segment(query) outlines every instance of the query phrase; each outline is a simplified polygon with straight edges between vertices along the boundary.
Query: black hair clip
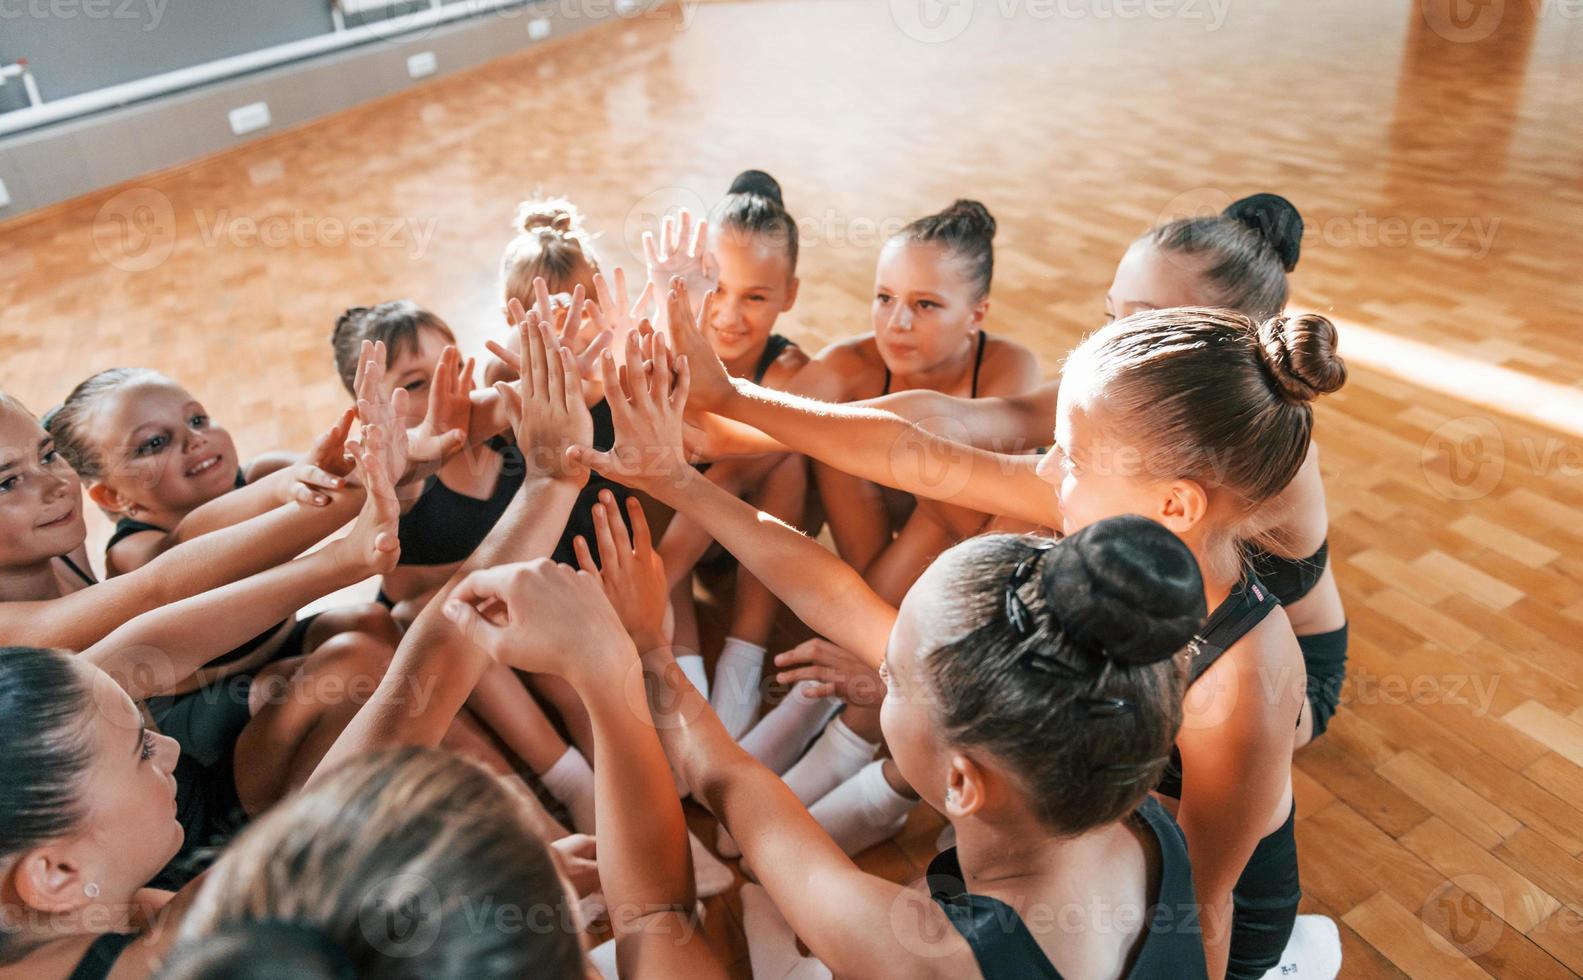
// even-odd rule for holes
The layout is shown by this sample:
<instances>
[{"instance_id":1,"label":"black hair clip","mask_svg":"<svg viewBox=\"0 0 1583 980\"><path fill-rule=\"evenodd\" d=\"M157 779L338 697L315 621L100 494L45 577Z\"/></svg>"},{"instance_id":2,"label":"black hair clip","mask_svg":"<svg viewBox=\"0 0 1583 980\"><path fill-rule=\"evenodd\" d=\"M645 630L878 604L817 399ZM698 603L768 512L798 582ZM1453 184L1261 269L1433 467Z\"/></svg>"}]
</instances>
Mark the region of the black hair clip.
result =
<instances>
[{"instance_id":1,"label":"black hair clip","mask_svg":"<svg viewBox=\"0 0 1583 980\"><path fill-rule=\"evenodd\" d=\"M1042 651L1028 651L1022 658L1022 664L1030 669L1066 680L1081 681L1089 679L1089 675L1060 659Z\"/></svg>"},{"instance_id":2,"label":"black hair clip","mask_svg":"<svg viewBox=\"0 0 1583 980\"><path fill-rule=\"evenodd\" d=\"M1079 703L1083 705L1089 718L1111 718L1132 713L1137 708L1134 703L1124 698L1116 697L1083 697L1078 699Z\"/></svg>"},{"instance_id":3,"label":"black hair clip","mask_svg":"<svg viewBox=\"0 0 1583 980\"><path fill-rule=\"evenodd\" d=\"M1039 560L1053 547L1053 543L1039 548L1019 561L1013 570L1005 586L1004 603L1006 617L1021 637L1031 636L1036 628L1031 612L1018 594L1018 590L1030 579Z\"/></svg>"}]
</instances>

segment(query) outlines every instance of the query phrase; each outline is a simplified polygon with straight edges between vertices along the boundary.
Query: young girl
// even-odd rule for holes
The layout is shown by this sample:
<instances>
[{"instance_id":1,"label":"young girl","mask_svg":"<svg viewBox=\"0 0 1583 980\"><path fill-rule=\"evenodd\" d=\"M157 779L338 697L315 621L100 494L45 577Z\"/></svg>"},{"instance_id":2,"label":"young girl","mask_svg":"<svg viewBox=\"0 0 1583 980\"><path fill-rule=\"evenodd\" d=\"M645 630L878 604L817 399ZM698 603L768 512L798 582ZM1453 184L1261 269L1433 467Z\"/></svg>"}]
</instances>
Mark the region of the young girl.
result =
<instances>
[{"instance_id":1,"label":"young girl","mask_svg":"<svg viewBox=\"0 0 1583 980\"><path fill-rule=\"evenodd\" d=\"M837 975L873 977L1204 977L1203 943L1193 910L1192 877L1181 832L1148 792L1164 768L1182 717L1183 670L1173 658L1191 641L1207 607L1193 553L1164 528L1139 516L1105 520L1061 542L1010 534L977 538L948 550L913 586L898 611L867 587L860 575L814 543L701 479L682 462L680 416L686 385L662 348L656 355L651 384L612 404L618 427L618 451L579 453L693 515L814 627L886 672L888 689L882 720L897 763L956 828L960 845L931 864L927 894L860 872L804 811L781 781L737 748L658 651L644 665L677 702L655 718L669 755L697 794L728 827L797 934ZM664 586L644 566L641 532L633 561L619 566L608 555L626 550L623 530L606 520L599 526L607 579L624 573L632 580L606 591L614 596L657 595ZM659 617L650 612L643 634L656 637ZM645 466L620 463L639 447ZM1093 910L1127 911L1101 922Z\"/></svg>"},{"instance_id":2,"label":"young girl","mask_svg":"<svg viewBox=\"0 0 1583 980\"><path fill-rule=\"evenodd\" d=\"M1290 780L1291 755L1304 706L1302 656L1280 605L1243 565L1240 542L1260 519L1260 510L1291 484L1309 456L1313 398L1345 383L1334 327L1321 316L1275 317L1258 324L1231 312L1186 308L1146 312L1118 321L1085 340L1063 368L1053 448L1038 461L954 445L950 455L963 477L953 502L1072 532L1102 517L1128 512L1154 517L1185 540L1200 560L1211 613L1194 667L1180 749L1185 782L1163 784L1160 792L1180 797L1178 816L1192 851L1211 975L1259 976L1277 961L1292 929L1299 895ZM794 449L819 455L832 418L839 418L845 445L895 445L899 419L870 409L834 409L728 379L697 330L674 325L673 333L695 367L697 405L754 425ZM937 473L924 480L903 454L890 456L889 478L906 487L938 486ZM1268 697L1238 697L1237 691L1263 690L1275 683Z\"/></svg>"},{"instance_id":3,"label":"young girl","mask_svg":"<svg viewBox=\"0 0 1583 980\"><path fill-rule=\"evenodd\" d=\"M810 360L791 339L774 331L777 319L795 304L799 283L796 274L798 235L795 219L786 211L779 184L766 172L751 170L738 175L704 227L705 259L717 295L708 335L714 350L731 374L774 388L795 391L795 378ZM779 604L750 573L737 571L731 620L708 690L713 707L732 737L741 737L757 718L764 656ZM703 467L711 481L738 495L746 494L762 510L796 526L803 526L809 487L806 460L796 454L771 454L751 459L734 459ZM673 650L696 650L699 644L693 602L692 568L712 542L684 515L677 515L667 527L659 549L675 587L672 600L677 617ZM657 249L652 257L656 275L662 258Z\"/></svg>"},{"instance_id":4,"label":"young girl","mask_svg":"<svg viewBox=\"0 0 1583 980\"><path fill-rule=\"evenodd\" d=\"M832 344L799 374L789 390L827 401L846 402L920 388L970 398L1014 395L1039 383L1038 362L1027 348L984 331L993 271L994 219L981 203L960 199L942 212L912 222L884 246L876 271L872 335ZM872 761L881 743L877 702L850 703L794 765L781 759L780 743L799 749L833 708L826 702L794 690L744 743L757 758L784 772L789 785L851 854L895 835L916 800L893 764ZM985 518L943 507L915 508L913 499L823 464L815 465L820 494L838 552L890 601L897 602L928 563L953 541L973 531ZM735 852L729 840L722 839L724 853ZM826 645L817 640L804 648L817 649Z\"/></svg>"},{"instance_id":5,"label":"young girl","mask_svg":"<svg viewBox=\"0 0 1583 980\"><path fill-rule=\"evenodd\" d=\"M1260 322L1285 310L1289 275L1298 262L1304 223L1294 206L1276 194L1257 194L1232 203L1221 216L1178 220L1155 228L1132 244L1121 261L1105 300L1106 322L1142 311L1183 306L1212 306L1234 310ZM1298 734L1299 747L1324 732L1338 705L1346 668L1347 624L1336 582L1328 563L1327 518L1317 443L1311 443L1308 457L1288 488L1262 508L1245 551L1255 571L1285 607L1301 646L1307 674L1306 706ZM1056 409L1058 381L1021 395L970 402L920 390L873 400L871 404L920 423L942 418L952 419L952 439L967 439L980 446L998 446L1006 441L1045 446ZM897 445L895 431L865 446L848 427L836 427L822 442L834 464L862 472L862 455L890 451ZM972 480L972 470L956 466L950 479L931 474L936 488L958 478ZM777 443L754 440L745 449L757 452L777 448Z\"/></svg>"},{"instance_id":6,"label":"young girl","mask_svg":"<svg viewBox=\"0 0 1583 980\"><path fill-rule=\"evenodd\" d=\"M394 562L397 506L383 471L376 436L359 462L370 491L350 534L311 554L231 584L140 615L80 653L16 645L0 650L0 726L5 727L5 780L0 792L0 864L5 880L5 929L0 935L0 963L13 975L66 976L95 942L89 932L135 924L153 911L160 898L142 887L181 850L187 831L185 806L176 773L180 751L174 740L149 727L135 701L163 693L162 677L184 678L216 654L301 604L384 570Z\"/></svg>"},{"instance_id":7,"label":"young girl","mask_svg":"<svg viewBox=\"0 0 1583 980\"><path fill-rule=\"evenodd\" d=\"M138 679L147 676L148 645L132 642L142 635L134 623L107 651L131 660L109 664L111 673L56 650L0 655L0 726L20 726L0 739L0 880L5 882L5 931L0 934L0 976L38 978L142 978L157 970L200 883L189 884L175 897L145 887L181 844L181 830L169 810L175 742L144 730L134 700L150 692ZM433 609L418 615L378 688L324 756L321 771L381 747L438 744L483 670L485 660ZM564 393L577 383L547 331L534 330L535 363L557 368L534 371L521 387L521 409L515 427L518 444L540 446L521 490L466 569L548 554L575 497L584 472L563 465L563 446L589 438L586 416ZM282 612L240 601L234 585L230 594L204 596L155 613L211 625L232 616L264 623ZM264 574L291 577L337 553L328 548ZM392 486L370 454L365 465L377 500L389 497ZM290 609L303 599L289 595L275 604ZM97 588L108 590L141 574L134 573ZM211 600L218 608L193 604Z\"/></svg>"},{"instance_id":8,"label":"young girl","mask_svg":"<svg viewBox=\"0 0 1583 980\"><path fill-rule=\"evenodd\" d=\"M310 506L323 506L345 483L338 444L345 441L346 418L325 437L326 458L276 470L249 484L231 436L190 393L169 378L147 369L120 368L100 372L79 383L49 419L49 430L87 488L88 497L117 522L106 552L106 566L113 576L135 571L181 543L271 510L295 494L311 490ZM269 692L286 680L305 688L332 676L371 689L383 670L398 635L387 614L375 605L329 611L300 621L293 614L215 660L169 694L148 700L150 715L163 733L177 739L189 764L207 767L234 762L242 801L254 812L280 796L298 772L297 782L357 705L307 705L272 697Z\"/></svg>"}]
</instances>

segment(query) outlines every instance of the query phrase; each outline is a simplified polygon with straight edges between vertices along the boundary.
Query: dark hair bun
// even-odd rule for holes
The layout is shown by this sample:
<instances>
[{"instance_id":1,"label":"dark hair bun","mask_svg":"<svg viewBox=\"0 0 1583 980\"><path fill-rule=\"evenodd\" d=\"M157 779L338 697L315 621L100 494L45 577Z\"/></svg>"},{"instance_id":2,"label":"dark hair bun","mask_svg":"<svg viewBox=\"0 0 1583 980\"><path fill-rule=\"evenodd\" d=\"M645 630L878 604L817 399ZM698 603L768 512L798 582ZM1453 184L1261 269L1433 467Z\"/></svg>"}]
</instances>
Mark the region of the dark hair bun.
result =
<instances>
[{"instance_id":1,"label":"dark hair bun","mask_svg":"<svg viewBox=\"0 0 1583 980\"><path fill-rule=\"evenodd\" d=\"M1181 539L1153 520L1129 514L1099 521L1058 542L1042 564L1042 580L1045 602L1067 636L1079 649L1100 652L1122 666L1143 666L1168 659L1187 646L1208 616L1199 563Z\"/></svg>"},{"instance_id":2,"label":"dark hair bun","mask_svg":"<svg viewBox=\"0 0 1583 980\"><path fill-rule=\"evenodd\" d=\"M772 175L760 170L746 170L736 176L728 189L727 194L747 194L767 198L784 209L784 202L781 187Z\"/></svg>"},{"instance_id":3,"label":"dark hair bun","mask_svg":"<svg viewBox=\"0 0 1583 980\"><path fill-rule=\"evenodd\" d=\"M977 237L987 241L993 241L997 231L996 221L986 206L975 200L959 199L936 216L939 222L940 231L954 233L953 237Z\"/></svg>"},{"instance_id":4,"label":"dark hair bun","mask_svg":"<svg viewBox=\"0 0 1583 980\"><path fill-rule=\"evenodd\" d=\"M1258 349L1279 394L1289 402L1308 403L1322 394L1338 390L1346 382L1347 372L1345 361L1337 354L1338 332L1332 322L1319 314L1306 314L1295 317L1277 316L1264 321L1258 328Z\"/></svg>"},{"instance_id":5,"label":"dark hair bun","mask_svg":"<svg viewBox=\"0 0 1583 980\"><path fill-rule=\"evenodd\" d=\"M1304 224L1298 210L1285 198L1275 194L1259 193L1234 201L1221 214L1248 227L1258 234L1272 248L1287 272L1293 271L1298 263Z\"/></svg>"}]
</instances>

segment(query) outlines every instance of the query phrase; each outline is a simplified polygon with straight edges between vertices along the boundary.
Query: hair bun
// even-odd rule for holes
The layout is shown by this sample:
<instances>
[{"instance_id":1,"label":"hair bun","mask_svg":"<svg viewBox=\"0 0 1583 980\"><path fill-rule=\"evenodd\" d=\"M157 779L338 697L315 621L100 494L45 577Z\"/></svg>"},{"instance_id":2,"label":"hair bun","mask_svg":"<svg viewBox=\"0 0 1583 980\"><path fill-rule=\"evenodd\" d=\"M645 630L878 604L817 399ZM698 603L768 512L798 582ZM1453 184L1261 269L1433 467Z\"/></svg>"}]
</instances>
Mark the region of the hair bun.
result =
<instances>
[{"instance_id":1,"label":"hair bun","mask_svg":"<svg viewBox=\"0 0 1583 980\"><path fill-rule=\"evenodd\" d=\"M1203 582L1196 558L1182 541L1157 522L1141 516L1125 515L1099 521L1058 542L1043 562L1042 583L1045 601L1064 631L1079 648L1099 651L1123 666L1143 666L1171 658L1192 640L1207 616Z\"/></svg>"},{"instance_id":2,"label":"hair bun","mask_svg":"<svg viewBox=\"0 0 1583 980\"><path fill-rule=\"evenodd\" d=\"M1338 334L1334 324L1321 314L1306 314L1295 317L1277 316L1264 321L1258 328L1258 349L1279 393L1289 402L1308 403L1320 395L1340 389L1347 379L1346 362L1337 354Z\"/></svg>"},{"instance_id":3,"label":"hair bun","mask_svg":"<svg viewBox=\"0 0 1583 980\"><path fill-rule=\"evenodd\" d=\"M956 230L967 236L979 237L987 241L993 241L997 231L997 223L988 208L979 201L959 198L937 216L943 225L955 226Z\"/></svg>"},{"instance_id":4,"label":"hair bun","mask_svg":"<svg viewBox=\"0 0 1583 980\"><path fill-rule=\"evenodd\" d=\"M1273 249L1287 272L1293 271L1298 263L1304 226L1300 213L1287 199L1276 194L1258 193L1235 201L1222 212L1223 216L1238 222L1251 229Z\"/></svg>"},{"instance_id":5,"label":"hair bun","mask_svg":"<svg viewBox=\"0 0 1583 980\"><path fill-rule=\"evenodd\" d=\"M530 232L545 230L565 235L579 231L581 227L581 216L575 206L566 201L558 200L531 200L520 203L515 213L514 225L519 231Z\"/></svg>"},{"instance_id":6,"label":"hair bun","mask_svg":"<svg viewBox=\"0 0 1583 980\"><path fill-rule=\"evenodd\" d=\"M735 176L726 194L746 194L765 198L784 208L783 194L778 181L765 171L757 170L746 170Z\"/></svg>"}]
</instances>

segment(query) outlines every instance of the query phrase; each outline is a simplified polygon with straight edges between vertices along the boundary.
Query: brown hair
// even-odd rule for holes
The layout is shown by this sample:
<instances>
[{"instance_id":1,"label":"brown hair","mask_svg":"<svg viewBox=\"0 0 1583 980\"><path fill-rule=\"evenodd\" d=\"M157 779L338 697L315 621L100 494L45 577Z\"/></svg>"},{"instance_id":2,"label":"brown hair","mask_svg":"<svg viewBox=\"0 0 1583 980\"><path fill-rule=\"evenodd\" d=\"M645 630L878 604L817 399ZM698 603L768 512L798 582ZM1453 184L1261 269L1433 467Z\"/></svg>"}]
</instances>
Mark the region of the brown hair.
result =
<instances>
[{"instance_id":1,"label":"brown hair","mask_svg":"<svg viewBox=\"0 0 1583 980\"><path fill-rule=\"evenodd\" d=\"M92 375L77 385L60 406L47 413L42 423L56 443L56 447L82 479L91 481L103 476L104 460L98 448L92 441L87 431L86 419L100 398L126 385L148 382L166 382L170 380L160 373L145 368L113 368Z\"/></svg>"},{"instance_id":2,"label":"brown hair","mask_svg":"<svg viewBox=\"0 0 1583 980\"><path fill-rule=\"evenodd\" d=\"M1155 228L1139 239L1161 250L1189 256L1204 262L1201 273L1214 304L1260 320L1282 313L1288 300L1288 273L1295 269L1299 258L1304 225L1298 210L1280 195L1260 193L1233 202L1219 216L1180 219Z\"/></svg>"},{"instance_id":3,"label":"brown hair","mask_svg":"<svg viewBox=\"0 0 1583 980\"><path fill-rule=\"evenodd\" d=\"M983 748L1005 765L1042 823L1062 835L1075 835L1119 819L1136 808L1160 777L1181 722L1184 681L1181 663L1173 658L1190 642L1206 614L1202 580L1192 552L1164 527L1145 518L1131 515L1101 520L1054 544L1036 536L998 534L973 538L947 552L946 589L965 632L922 656L935 705L934 713L950 744ZM1021 624L1008 613L1014 602L1020 608Z\"/></svg>"},{"instance_id":4,"label":"brown hair","mask_svg":"<svg viewBox=\"0 0 1583 980\"><path fill-rule=\"evenodd\" d=\"M506 302L515 297L528 306L533 300L532 282L536 278L545 278L551 293L570 292L575 284L572 279L579 264L585 262L597 273L600 264L578 209L564 198L524 200L517 208L513 225L519 232L506 247L501 266L503 297Z\"/></svg>"},{"instance_id":5,"label":"brown hair","mask_svg":"<svg viewBox=\"0 0 1583 980\"><path fill-rule=\"evenodd\" d=\"M993 273L993 240L997 231L997 223L986 207L976 200L959 199L942 211L916 220L902 229L892 240L907 243L931 243L941 245L947 252L965 263L978 301L989 294Z\"/></svg>"},{"instance_id":6,"label":"brown hair","mask_svg":"<svg viewBox=\"0 0 1583 980\"><path fill-rule=\"evenodd\" d=\"M402 299L383 303L373 307L355 307L347 309L336 321L331 340L337 371L347 391L352 394L362 340L386 343L387 363L404 353L417 350L421 329L432 329L441 334L449 345L457 343L453 331L441 318L409 300Z\"/></svg>"},{"instance_id":7,"label":"brown hair","mask_svg":"<svg viewBox=\"0 0 1583 980\"><path fill-rule=\"evenodd\" d=\"M531 832L511 791L477 765L437 749L411 747L377 753L349 762L258 820L231 845L214 867L183 924L167 978L262 976L284 956L307 977L348 975L371 978L582 977L583 955L566 894L547 849Z\"/></svg>"},{"instance_id":8,"label":"brown hair","mask_svg":"<svg viewBox=\"0 0 1583 980\"><path fill-rule=\"evenodd\" d=\"M1273 317L1260 324L1229 310L1187 307L1141 312L1113 323L1087 338L1067 359L1062 376L1075 379L1105 407L1106 427L1140 450L1155 475L1188 478L1235 495L1244 517L1285 488L1294 478L1307 455L1313 424L1312 400L1345 384L1346 365L1337 352L1337 328L1318 314Z\"/></svg>"},{"instance_id":9,"label":"brown hair","mask_svg":"<svg viewBox=\"0 0 1583 980\"><path fill-rule=\"evenodd\" d=\"M782 191L777 181L765 171L749 170L741 173L733 180L726 195L715 208L711 219L716 228L733 230L765 239L783 249L790 260L788 276L795 275L799 252L799 231L796 221L785 208Z\"/></svg>"}]
</instances>

